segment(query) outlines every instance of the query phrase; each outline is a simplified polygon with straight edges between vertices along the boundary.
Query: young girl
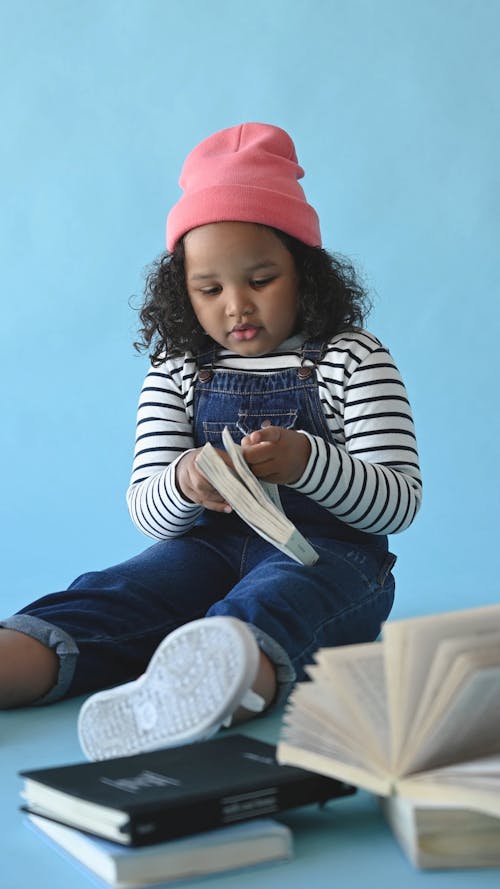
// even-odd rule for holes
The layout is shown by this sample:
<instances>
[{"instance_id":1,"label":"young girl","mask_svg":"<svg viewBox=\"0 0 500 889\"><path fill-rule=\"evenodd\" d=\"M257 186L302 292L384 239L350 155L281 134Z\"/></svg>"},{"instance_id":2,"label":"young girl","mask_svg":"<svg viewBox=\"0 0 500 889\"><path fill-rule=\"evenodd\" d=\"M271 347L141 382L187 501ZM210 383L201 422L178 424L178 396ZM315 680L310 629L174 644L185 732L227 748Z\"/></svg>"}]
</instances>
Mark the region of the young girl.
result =
<instances>
[{"instance_id":1,"label":"young girl","mask_svg":"<svg viewBox=\"0 0 500 889\"><path fill-rule=\"evenodd\" d=\"M142 347L150 347L152 362L139 402L135 456L127 503L134 523L157 543L138 556L111 568L81 575L67 591L43 597L1 624L0 699L5 708L101 690L86 700L79 716L80 741L87 757L97 759L202 739L231 721L245 719L283 700L318 647L375 640L393 604L395 558L388 550L387 535L407 529L419 508L421 485L413 423L404 385L389 353L374 336L362 329L366 299L350 265L323 251L318 220L298 181L303 175L290 136L275 126L248 123L215 133L195 148L186 160L180 181L184 194L167 216L167 251L149 273L141 316ZM312 568L297 564L251 531L203 476L196 463L200 448L209 440L230 463L220 440L227 425L257 478L278 484L285 512L314 546L320 558Z\"/></svg>"}]
</instances>

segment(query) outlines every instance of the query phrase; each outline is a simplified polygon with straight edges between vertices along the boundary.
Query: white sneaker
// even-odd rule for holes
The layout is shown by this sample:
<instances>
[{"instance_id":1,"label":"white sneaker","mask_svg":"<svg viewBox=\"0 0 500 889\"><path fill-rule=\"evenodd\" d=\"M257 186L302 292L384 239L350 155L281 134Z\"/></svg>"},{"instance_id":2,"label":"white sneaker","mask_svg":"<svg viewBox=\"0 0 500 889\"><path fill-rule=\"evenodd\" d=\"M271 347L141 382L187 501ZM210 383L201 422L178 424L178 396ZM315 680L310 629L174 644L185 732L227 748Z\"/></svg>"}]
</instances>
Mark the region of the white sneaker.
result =
<instances>
[{"instance_id":1,"label":"white sneaker","mask_svg":"<svg viewBox=\"0 0 500 889\"><path fill-rule=\"evenodd\" d=\"M79 739L84 754L91 760L100 760L186 744L211 737L223 725L229 725L233 714L239 706L258 712L264 708L264 699L251 690L259 665L259 648L253 635L244 622L232 617L214 616L193 621L173 631L160 643L143 675L135 681L91 695L81 707L78 722Z\"/></svg>"}]
</instances>

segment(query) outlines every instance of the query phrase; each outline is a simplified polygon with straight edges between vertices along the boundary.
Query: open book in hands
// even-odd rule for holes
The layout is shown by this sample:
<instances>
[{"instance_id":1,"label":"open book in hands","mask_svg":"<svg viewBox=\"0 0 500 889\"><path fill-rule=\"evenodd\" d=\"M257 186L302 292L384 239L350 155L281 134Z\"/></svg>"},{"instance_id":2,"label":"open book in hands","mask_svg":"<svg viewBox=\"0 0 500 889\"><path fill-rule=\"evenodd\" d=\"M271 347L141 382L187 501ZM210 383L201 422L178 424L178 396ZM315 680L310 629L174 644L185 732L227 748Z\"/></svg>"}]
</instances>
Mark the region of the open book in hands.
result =
<instances>
[{"instance_id":1,"label":"open book in hands","mask_svg":"<svg viewBox=\"0 0 500 889\"><path fill-rule=\"evenodd\" d=\"M233 470L226 464L217 451L209 442L205 444L197 459L197 465L205 477L227 501L238 515L258 534L297 562L306 565L314 565L318 559L318 554L311 545L284 513L281 504L277 485L258 480L251 470L243 456L241 447L235 443L226 426L222 434L224 446L233 464Z\"/></svg>"},{"instance_id":2,"label":"open book in hands","mask_svg":"<svg viewBox=\"0 0 500 889\"><path fill-rule=\"evenodd\" d=\"M292 693L278 750L279 761L334 776L383 796L395 794L419 804L452 806L500 816L500 604L479 608L389 622L383 626L383 641L319 650L315 664L306 670L313 681L299 684Z\"/></svg>"}]
</instances>

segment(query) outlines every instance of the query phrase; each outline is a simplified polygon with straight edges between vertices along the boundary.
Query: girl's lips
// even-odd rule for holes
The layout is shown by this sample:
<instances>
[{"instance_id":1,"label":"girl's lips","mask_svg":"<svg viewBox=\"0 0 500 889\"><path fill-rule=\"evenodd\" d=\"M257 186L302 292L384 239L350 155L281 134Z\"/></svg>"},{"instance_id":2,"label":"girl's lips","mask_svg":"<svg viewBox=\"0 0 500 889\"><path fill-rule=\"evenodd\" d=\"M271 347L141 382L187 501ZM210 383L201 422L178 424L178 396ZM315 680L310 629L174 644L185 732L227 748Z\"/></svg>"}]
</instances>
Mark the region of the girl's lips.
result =
<instances>
[{"instance_id":1,"label":"girl's lips","mask_svg":"<svg viewBox=\"0 0 500 889\"><path fill-rule=\"evenodd\" d=\"M253 339L259 332L260 328L256 326L245 325L247 326L236 327L231 331L231 335L238 341L244 341Z\"/></svg>"}]
</instances>

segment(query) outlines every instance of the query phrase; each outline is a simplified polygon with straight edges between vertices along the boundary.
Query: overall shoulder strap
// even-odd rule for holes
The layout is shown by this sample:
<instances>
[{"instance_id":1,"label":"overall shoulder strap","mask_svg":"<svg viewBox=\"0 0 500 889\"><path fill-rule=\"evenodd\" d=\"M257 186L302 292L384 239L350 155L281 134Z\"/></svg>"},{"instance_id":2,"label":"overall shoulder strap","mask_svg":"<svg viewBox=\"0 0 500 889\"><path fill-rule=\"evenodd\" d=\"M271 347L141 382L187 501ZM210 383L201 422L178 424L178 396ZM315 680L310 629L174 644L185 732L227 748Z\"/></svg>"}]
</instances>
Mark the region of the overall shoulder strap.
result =
<instances>
[{"instance_id":1,"label":"overall shoulder strap","mask_svg":"<svg viewBox=\"0 0 500 889\"><path fill-rule=\"evenodd\" d=\"M215 342L209 342L204 350L194 356L198 369L200 370L204 368L212 370L213 367L216 361L217 354L220 347Z\"/></svg>"}]
</instances>

